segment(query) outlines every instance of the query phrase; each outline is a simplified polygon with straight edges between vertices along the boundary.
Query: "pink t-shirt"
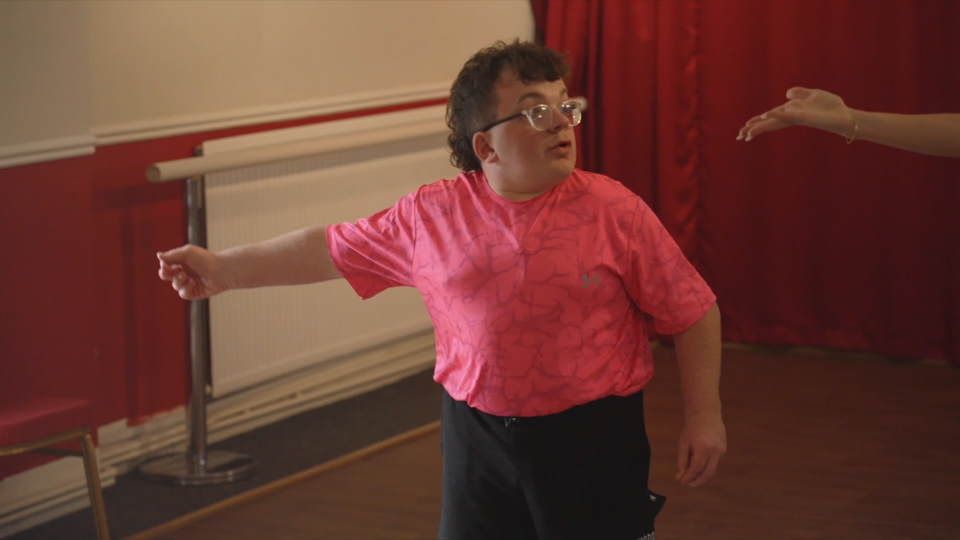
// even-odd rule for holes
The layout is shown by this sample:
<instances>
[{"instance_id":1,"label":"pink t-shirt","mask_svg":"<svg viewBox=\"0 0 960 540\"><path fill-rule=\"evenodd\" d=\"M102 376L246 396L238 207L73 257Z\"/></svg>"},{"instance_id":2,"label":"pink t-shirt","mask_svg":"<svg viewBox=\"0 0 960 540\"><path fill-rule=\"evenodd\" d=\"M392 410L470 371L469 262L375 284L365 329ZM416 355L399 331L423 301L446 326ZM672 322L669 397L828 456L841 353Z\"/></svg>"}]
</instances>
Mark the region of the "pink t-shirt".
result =
<instances>
[{"instance_id":1,"label":"pink t-shirt","mask_svg":"<svg viewBox=\"0 0 960 540\"><path fill-rule=\"evenodd\" d=\"M392 286L415 286L423 296L436 333L437 359L434 378L455 398L487 413L502 416L535 416L551 414L610 395L628 395L641 389L654 373L643 313L651 315L658 333L673 334L691 327L717 299L646 204L618 182L601 175L576 170L564 182L534 199L515 203L494 193L480 170L421 187L390 208L357 222L328 226L326 235L333 262L358 294L365 300Z\"/></svg>"}]
</instances>

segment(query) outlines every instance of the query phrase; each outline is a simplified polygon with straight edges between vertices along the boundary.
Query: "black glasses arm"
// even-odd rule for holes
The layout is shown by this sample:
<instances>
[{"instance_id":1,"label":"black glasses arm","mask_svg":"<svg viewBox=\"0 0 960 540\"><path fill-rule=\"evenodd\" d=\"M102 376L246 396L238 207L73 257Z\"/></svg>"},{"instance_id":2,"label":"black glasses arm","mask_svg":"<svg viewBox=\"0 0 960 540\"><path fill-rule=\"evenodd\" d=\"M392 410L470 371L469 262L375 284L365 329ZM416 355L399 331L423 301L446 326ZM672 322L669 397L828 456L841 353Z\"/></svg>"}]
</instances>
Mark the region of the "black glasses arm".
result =
<instances>
[{"instance_id":1,"label":"black glasses arm","mask_svg":"<svg viewBox=\"0 0 960 540\"><path fill-rule=\"evenodd\" d=\"M516 118L524 115L523 111L515 114L501 119L490 124L477 131L480 132L485 132L499 124L512 120Z\"/></svg>"}]
</instances>

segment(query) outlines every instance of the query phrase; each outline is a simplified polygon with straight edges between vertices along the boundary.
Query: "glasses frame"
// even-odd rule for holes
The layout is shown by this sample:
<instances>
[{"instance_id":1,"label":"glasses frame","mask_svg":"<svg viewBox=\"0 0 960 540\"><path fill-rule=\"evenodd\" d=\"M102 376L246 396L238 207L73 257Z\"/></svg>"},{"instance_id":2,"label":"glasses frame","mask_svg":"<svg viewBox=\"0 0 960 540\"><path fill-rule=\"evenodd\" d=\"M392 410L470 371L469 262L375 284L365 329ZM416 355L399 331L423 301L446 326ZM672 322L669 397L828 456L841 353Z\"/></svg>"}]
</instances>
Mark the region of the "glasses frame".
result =
<instances>
[{"instance_id":1,"label":"glasses frame","mask_svg":"<svg viewBox=\"0 0 960 540\"><path fill-rule=\"evenodd\" d=\"M501 119L495 121L478 130L478 132L485 132L500 124L520 117L525 116L532 127L540 132L550 128L539 129L535 124L532 115L532 110L541 107L546 107L551 117L550 124L552 125L554 120L552 116L555 110L569 104L574 104L580 112L580 117L575 121L568 119L571 127L575 127L582 121L583 105L579 99L570 99L564 101L557 106L550 106L546 104L538 104ZM561 113L562 116L567 117Z\"/></svg>"}]
</instances>

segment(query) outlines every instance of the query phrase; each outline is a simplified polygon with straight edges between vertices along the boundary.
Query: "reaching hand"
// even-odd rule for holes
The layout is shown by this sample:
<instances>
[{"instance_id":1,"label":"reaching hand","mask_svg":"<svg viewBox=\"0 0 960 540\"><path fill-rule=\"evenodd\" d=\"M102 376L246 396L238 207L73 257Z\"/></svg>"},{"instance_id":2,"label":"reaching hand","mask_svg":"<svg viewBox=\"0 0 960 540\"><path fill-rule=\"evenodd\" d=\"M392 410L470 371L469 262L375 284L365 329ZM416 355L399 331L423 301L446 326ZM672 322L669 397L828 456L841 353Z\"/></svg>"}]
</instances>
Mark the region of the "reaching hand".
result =
<instances>
[{"instance_id":1,"label":"reaching hand","mask_svg":"<svg viewBox=\"0 0 960 540\"><path fill-rule=\"evenodd\" d=\"M180 297L186 300L195 300L204 299L223 292L228 289L221 272L218 268L216 256L207 250L193 245L187 245L165 252L158 252L157 256L160 262L159 277L166 281L171 281L174 289L179 293Z\"/></svg>"},{"instance_id":2,"label":"reaching hand","mask_svg":"<svg viewBox=\"0 0 960 540\"><path fill-rule=\"evenodd\" d=\"M720 415L714 416L699 416L688 419L682 431L678 445L679 449L677 478L681 485L695 487L704 484L714 475L719 461L726 451L726 437L725 428Z\"/></svg>"},{"instance_id":3,"label":"reaching hand","mask_svg":"<svg viewBox=\"0 0 960 540\"><path fill-rule=\"evenodd\" d=\"M799 125L817 128L848 137L853 137L855 124L853 114L840 97L824 90L814 90L798 87L788 89L786 96L790 101L778 107L750 119L739 132L737 140L749 141L761 134L773 131L794 125Z\"/></svg>"}]
</instances>

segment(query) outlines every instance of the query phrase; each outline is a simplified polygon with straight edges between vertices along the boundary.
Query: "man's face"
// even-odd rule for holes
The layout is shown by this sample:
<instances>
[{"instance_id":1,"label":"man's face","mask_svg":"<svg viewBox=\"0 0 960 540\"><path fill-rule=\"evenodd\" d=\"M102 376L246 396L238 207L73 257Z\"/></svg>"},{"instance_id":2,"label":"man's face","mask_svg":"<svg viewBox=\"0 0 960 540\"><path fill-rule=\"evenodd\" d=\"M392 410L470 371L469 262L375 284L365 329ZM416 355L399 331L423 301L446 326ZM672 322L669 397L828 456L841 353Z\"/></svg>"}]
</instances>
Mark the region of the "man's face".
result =
<instances>
[{"instance_id":1,"label":"man's face","mask_svg":"<svg viewBox=\"0 0 960 540\"><path fill-rule=\"evenodd\" d=\"M495 154L494 162L484 161L485 172L491 164L504 181L517 187L525 186L538 191L552 187L571 175L576 163L576 142L573 128L567 118L559 112L559 105L569 99L564 81L525 83L512 72L505 72L493 88L497 99L495 119L502 119L539 104L554 107L552 125L544 131L537 131L524 115L493 127L487 132L489 143Z\"/></svg>"}]
</instances>

